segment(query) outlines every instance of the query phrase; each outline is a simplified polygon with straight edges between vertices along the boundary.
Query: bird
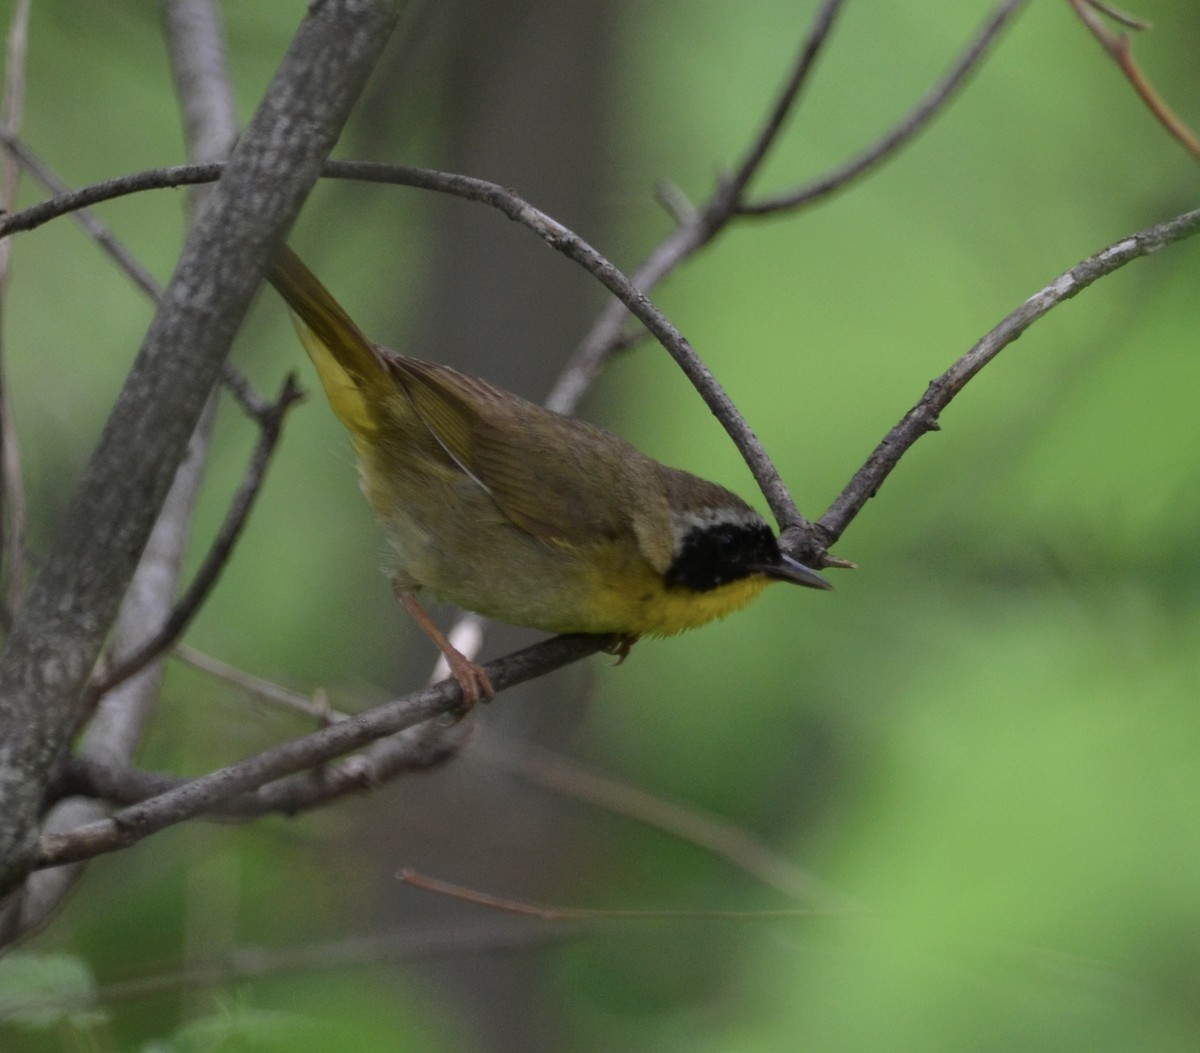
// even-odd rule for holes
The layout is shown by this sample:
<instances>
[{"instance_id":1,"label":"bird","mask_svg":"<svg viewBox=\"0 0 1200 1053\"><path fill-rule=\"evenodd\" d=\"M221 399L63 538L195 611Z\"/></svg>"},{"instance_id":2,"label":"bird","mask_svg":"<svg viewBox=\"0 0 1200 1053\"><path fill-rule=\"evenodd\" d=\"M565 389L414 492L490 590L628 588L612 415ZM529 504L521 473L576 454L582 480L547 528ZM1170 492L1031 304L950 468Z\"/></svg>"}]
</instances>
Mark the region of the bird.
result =
<instances>
[{"instance_id":1,"label":"bird","mask_svg":"<svg viewBox=\"0 0 1200 1053\"><path fill-rule=\"evenodd\" d=\"M399 354L369 340L342 306L286 244L277 246L265 274L291 310L296 331L319 376L332 410L351 435L363 491L389 542L388 568L397 599L443 654L467 708L496 694L486 672L453 646L424 609L418 596L426 595L504 622L552 633L604 634L623 660L637 638L672 636L741 609L773 581L824 590L833 587L813 569L783 552L768 522L744 500L721 485L659 462L598 425L550 411L479 378L437 363Z\"/></svg>"}]
</instances>

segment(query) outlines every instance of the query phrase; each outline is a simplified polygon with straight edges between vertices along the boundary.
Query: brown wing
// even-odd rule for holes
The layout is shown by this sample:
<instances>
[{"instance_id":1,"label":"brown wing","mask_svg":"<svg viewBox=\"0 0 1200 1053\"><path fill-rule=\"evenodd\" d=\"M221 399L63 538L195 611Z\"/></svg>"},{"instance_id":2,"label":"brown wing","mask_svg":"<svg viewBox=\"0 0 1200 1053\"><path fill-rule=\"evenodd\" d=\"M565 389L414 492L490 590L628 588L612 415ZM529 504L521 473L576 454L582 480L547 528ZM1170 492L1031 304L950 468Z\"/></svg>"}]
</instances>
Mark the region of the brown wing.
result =
<instances>
[{"instance_id":1,"label":"brown wing","mask_svg":"<svg viewBox=\"0 0 1200 1053\"><path fill-rule=\"evenodd\" d=\"M631 489L646 489L653 480L653 462L623 440L593 425L553 413L482 381L436 364L389 354L386 359L420 418L448 457L490 495L505 517L534 536L573 542L593 541L630 532L631 526L623 510L631 507Z\"/></svg>"}]
</instances>

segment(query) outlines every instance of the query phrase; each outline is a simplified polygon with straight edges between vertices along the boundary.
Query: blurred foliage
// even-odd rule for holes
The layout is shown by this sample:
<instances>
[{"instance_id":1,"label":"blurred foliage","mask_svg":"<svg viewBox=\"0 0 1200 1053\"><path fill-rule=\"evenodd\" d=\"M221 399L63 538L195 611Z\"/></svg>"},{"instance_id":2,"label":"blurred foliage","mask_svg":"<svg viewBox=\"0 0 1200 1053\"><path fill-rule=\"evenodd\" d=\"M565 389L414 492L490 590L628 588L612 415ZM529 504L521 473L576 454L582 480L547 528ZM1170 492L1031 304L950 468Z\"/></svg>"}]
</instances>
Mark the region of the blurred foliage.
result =
<instances>
[{"instance_id":1,"label":"blurred foliage","mask_svg":"<svg viewBox=\"0 0 1200 1053\"><path fill-rule=\"evenodd\" d=\"M502 699L482 719L551 741L642 788L729 817L834 888L854 910L793 920L614 922L539 949L455 954L195 986L180 971L238 947L290 948L432 919L490 921L393 885L401 862L517 899L614 907L755 910L799 905L694 846L526 785L473 758L298 821L177 829L92 866L62 917L30 948L60 963L52 988L95 976L106 1018L87 1018L94 1046L73 1045L62 1021L39 1032L0 1021L1 1049L403 1049L1092 1051L1193 1049L1200 1024L1200 715L1200 564L1195 547L1200 374L1195 291L1200 244L1182 244L1133 265L1050 314L981 374L907 458L836 549L862 569L838 574L831 596L775 590L736 618L675 640L640 645L619 671L604 663ZM916 143L867 180L800 215L736 227L655 295L737 399L814 518L932 378L1024 299L1086 255L1195 204L1195 166L1160 130L1063 3L1031 4L953 105ZM297 689L335 688L335 705L361 706L418 683L429 648L405 644L345 440L317 396L294 416L250 528L188 642ZM783 78L814 4L663 3L603 7L610 35L599 185L608 233L579 228L628 268L669 229L650 188L664 177L698 201L744 146ZM5 356L30 488L34 548L43 544L100 429L152 309L66 220L18 238L5 314ZM25 140L73 186L183 158L158 24L151 5L43 0L33 8ZM911 5L849 2L802 105L754 190L780 190L824 172L889 128L948 66L985 16L987 3ZM321 186L295 239L369 332L410 351L428 304L421 280L438 231L429 202L412 191ZM614 363L587 410L661 458L751 492L738 456L666 357L647 347ZM399 113L391 139L360 114L342 153L442 165L457 114L443 86L458 7L431 5L424 45L393 53L396 98L381 88L365 106L373 123ZM173 666L143 762L172 771L203 771L301 729L192 671ZM1159 27L1134 41L1137 58L1193 126L1200 13L1185 0L1143 0L1136 10ZM249 115L304 5L241 1L224 7L241 114ZM111 203L100 213L163 280L183 235L182 193L160 192ZM264 390L294 367L315 388L277 304L265 295L233 352ZM196 528L195 565L243 468L253 429L224 407ZM545 287L500 269L480 280L538 312ZM535 255L525 233L475 208L468 228ZM524 75L483 42L478 91ZM106 986L135 977L162 980L158 993L105 1002ZM543 386L565 353L531 334ZM534 37L547 4L528 3L515 33ZM494 379L523 349L488 346ZM553 258L588 303L602 302L590 283ZM4 1006L26 985L11 970L0 975ZM467 313L484 288L466 284L450 305ZM476 171L527 191L535 177Z\"/></svg>"}]
</instances>

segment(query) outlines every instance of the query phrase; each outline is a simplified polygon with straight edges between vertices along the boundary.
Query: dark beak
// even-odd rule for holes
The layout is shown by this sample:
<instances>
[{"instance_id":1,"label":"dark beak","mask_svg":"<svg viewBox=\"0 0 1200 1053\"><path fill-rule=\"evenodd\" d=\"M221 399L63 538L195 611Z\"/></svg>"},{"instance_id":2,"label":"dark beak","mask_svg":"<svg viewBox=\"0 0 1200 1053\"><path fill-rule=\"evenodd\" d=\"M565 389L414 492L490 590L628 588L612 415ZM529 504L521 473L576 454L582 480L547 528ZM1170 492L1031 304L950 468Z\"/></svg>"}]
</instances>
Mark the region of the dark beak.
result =
<instances>
[{"instance_id":1,"label":"dark beak","mask_svg":"<svg viewBox=\"0 0 1200 1053\"><path fill-rule=\"evenodd\" d=\"M823 590L832 590L834 586L812 569L787 555L781 554L778 563L767 565L758 565L750 568L773 579L805 587Z\"/></svg>"}]
</instances>

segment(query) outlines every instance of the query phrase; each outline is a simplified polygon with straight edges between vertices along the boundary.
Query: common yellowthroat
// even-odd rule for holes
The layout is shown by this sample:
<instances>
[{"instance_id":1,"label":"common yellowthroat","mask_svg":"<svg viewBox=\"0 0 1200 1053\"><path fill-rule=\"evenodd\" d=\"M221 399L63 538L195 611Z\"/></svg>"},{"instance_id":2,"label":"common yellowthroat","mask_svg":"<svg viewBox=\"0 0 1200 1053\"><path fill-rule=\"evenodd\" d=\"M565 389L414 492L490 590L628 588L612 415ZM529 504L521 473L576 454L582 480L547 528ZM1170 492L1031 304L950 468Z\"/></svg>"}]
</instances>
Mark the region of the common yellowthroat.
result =
<instances>
[{"instance_id":1,"label":"common yellowthroat","mask_svg":"<svg viewBox=\"0 0 1200 1053\"><path fill-rule=\"evenodd\" d=\"M556 633L613 634L621 638L620 654L640 635L667 636L701 625L744 606L773 580L819 589L831 587L819 574L780 551L775 535L761 516L735 494L712 482L660 464L618 437L592 424L553 413L484 381L448 367L400 355L370 342L341 306L286 245L275 256L267 276L292 309L301 341L316 367L333 410L350 432L361 470L363 490L392 544L391 572L397 597L443 652L468 706L495 693L484 672L453 647L420 606L416 594L423 589L465 608L502 621Z\"/></svg>"}]
</instances>

